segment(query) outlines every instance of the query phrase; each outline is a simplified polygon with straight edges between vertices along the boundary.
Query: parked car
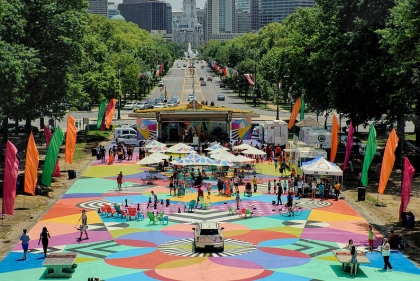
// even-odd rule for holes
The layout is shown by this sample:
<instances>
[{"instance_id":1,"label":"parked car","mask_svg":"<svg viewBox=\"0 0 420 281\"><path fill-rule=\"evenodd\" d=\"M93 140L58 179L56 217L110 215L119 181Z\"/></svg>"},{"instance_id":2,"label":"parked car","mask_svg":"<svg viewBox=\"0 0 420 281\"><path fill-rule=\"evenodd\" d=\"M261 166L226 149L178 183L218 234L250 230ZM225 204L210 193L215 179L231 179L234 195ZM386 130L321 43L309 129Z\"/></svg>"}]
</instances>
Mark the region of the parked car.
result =
<instances>
[{"instance_id":1,"label":"parked car","mask_svg":"<svg viewBox=\"0 0 420 281\"><path fill-rule=\"evenodd\" d=\"M154 107L155 109L158 108L165 108L166 107L164 103L160 102L158 103L156 103Z\"/></svg>"},{"instance_id":2,"label":"parked car","mask_svg":"<svg viewBox=\"0 0 420 281\"><path fill-rule=\"evenodd\" d=\"M203 221L198 224L198 226L192 229L194 232L194 244L195 250L203 249L224 251L224 242L222 230L225 229L217 222L207 221Z\"/></svg>"},{"instance_id":3,"label":"parked car","mask_svg":"<svg viewBox=\"0 0 420 281\"><path fill-rule=\"evenodd\" d=\"M134 146L138 146L140 145L140 141L137 139L137 135L135 134L121 134L123 135L119 135L116 139L116 144L121 143L124 145L130 145L130 144Z\"/></svg>"},{"instance_id":4,"label":"parked car","mask_svg":"<svg viewBox=\"0 0 420 281\"><path fill-rule=\"evenodd\" d=\"M206 82L205 81L201 81L200 84L200 86L206 86Z\"/></svg>"},{"instance_id":5,"label":"parked car","mask_svg":"<svg viewBox=\"0 0 420 281\"><path fill-rule=\"evenodd\" d=\"M156 102L152 101L150 102L149 103L149 109L153 109L155 105L155 103Z\"/></svg>"},{"instance_id":6,"label":"parked car","mask_svg":"<svg viewBox=\"0 0 420 281\"><path fill-rule=\"evenodd\" d=\"M159 103L163 103L163 99L159 98L157 98L154 100L155 104Z\"/></svg>"},{"instance_id":7,"label":"parked car","mask_svg":"<svg viewBox=\"0 0 420 281\"><path fill-rule=\"evenodd\" d=\"M25 125L19 125L18 128L18 133L24 133L25 131ZM39 128L35 126L31 126L32 130L32 131L34 134L38 134L39 132ZM16 128L14 127L10 127L8 130L9 133L14 133L16 130Z\"/></svg>"},{"instance_id":8,"label":"parked car","mask_svg":"<svg viewBox=\"0 0 420 281\"><path fill-rule=\"evenodd\" d=\"M176 100L176 103L179 104L180 102L180 98L177 96L172 96L171 100Z\"/></svg>"},{"instance_id":9,"label":"parked car","mask_svg":"<svg viewBox=\"0 0 420 281\"><path fill-rule=\"evenodd\" d=\"M133 110L134 106L135 106L135 102L127 102L124 106L124 110Z\"/></svg>"},{"instance_id":10,"label":"parked car","mask_svg":"<svg viewBox=\"0 0 420 281\"><path fill-rule=\"evenodd\" d=\"M162 81L158 83L158 87L163 87L164 86L164 82Z\"/></svg>"},{"instance_id":11,"label":"parked car","mask_svg":"<svg viewBox=\"0 0 420 281\"><path fill-rule=\"evenodd\" d=\"M217 100L220 101L225 101L225 96L221 94L220 93L217 97Z\"/></svg>"},{"instance_id":12,"label":"parked car","mask_svg":"<svg viewBox=\"0 0 420 281\"><path fill-rule=\"evenodd\" d=\"M144 101L140 101L142 102L137 103L135 107L135 108L140 109L148 109L149 107L149 103Z\"/></svg>"},{"instance_id":13,"label":"parked car","mask_svg":"<svg viewBox=\"0 0 420 281\"><path fill-rule=\"evenodd\" d=\"M167 102L166 106L168 107L172 107L177 106L177 104L175 100L171 100Z\"/></svg>"},{"instance_id":14,"label":"parked car","mask_svg":"<svg viewBox=\"0 0 420 281\"><path fill-rule=\"evenodd\" d=\"M226 85L223 83L222 83L218 86L221 88L226 88Z\"/></svg>"}]
</instances>

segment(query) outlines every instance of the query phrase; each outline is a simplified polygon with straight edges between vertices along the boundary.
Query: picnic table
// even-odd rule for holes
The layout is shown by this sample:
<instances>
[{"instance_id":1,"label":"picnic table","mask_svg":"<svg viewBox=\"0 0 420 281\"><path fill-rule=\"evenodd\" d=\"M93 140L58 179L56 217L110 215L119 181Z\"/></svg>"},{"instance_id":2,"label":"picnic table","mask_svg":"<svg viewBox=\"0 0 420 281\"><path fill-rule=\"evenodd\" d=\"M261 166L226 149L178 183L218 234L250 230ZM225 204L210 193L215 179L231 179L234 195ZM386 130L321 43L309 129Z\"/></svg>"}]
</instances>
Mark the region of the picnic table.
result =
<instances>
[{"instance_id":1,"label":"picnic table","mask_svg":"<svg viewBox=\"0 0 420 281\"><path fill-rule=\"evenodd\" d=\"M342 263L342 268L345 272L348 266L350 266L351 254L349 250L332 250L333 253L340 263ZM370 260L367 258L365 253L361 251L357 251L357 265L359 268L360 264L370 264Z\"/></svg>"},{"instance_id":2,"label":"picnic table","mask_svg":"<svg viewBox=\"0 0 420 281\"><path fill-rule=\"evenodd\" d=\"M48 254L46 258L43 263L43 266L48 268L48 273L43 277L48 278L71 278L75 267L74 262L78 254L79 253L73 252L64 252L61 253Z\"/></svg>"}]
</instances>

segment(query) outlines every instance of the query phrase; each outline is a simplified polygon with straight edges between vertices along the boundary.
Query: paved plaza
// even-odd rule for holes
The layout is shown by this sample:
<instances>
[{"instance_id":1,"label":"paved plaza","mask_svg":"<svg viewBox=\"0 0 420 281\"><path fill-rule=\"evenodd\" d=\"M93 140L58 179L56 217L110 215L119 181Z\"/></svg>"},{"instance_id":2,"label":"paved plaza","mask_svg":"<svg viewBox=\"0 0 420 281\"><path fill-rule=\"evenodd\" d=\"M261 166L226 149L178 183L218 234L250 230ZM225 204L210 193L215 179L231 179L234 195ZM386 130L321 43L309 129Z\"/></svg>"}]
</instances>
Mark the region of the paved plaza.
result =
<instances>
[{"instance_id":1,"label":"paved plaza","mask_svg":"<svg viewBox=\"0 0 420 281\"><path fill-rule=\"evenodd\" d=\"M382 271L383 259L378 251L367 252L367 238L368 222L344 200L312 201L308 199L295 200L303 209L301 216L283 217L272 203L276 196L267 192L266 184L269 179L278 179L278 173L274 171L274 166L267 163L258 165L259 190L250 197L241 196L241 206L254 212L251 218L241 218L237 214L229 215L228 206L237 208L234 198L217 196L215 179L210 177L209 182L213 183L212 208L208 210L196 209L194 213L183 212L184 203L197 198L196 190L180 198L169 195L169 182L162 173L149 186L141 179L147 176L147 167L136 165L135 160L111 165L102 164L97 159L28 233L31 238L27 260L23 260L22 246L19 242L0 264L0 280L43 280L47 270L42 264L44 260L42 247L37 244L42 227L47 227L50 233L49 252L79 252L76 260L77 266L71 280L83 280L97 276L102 280L112 281L143 280L306 280L344 280L350 278L331 251L343 248L349 239L353 239L359 250L364 251L371 264L361 265L357 277L372 280L420 280L420 269L398 251L392 251L390 260L394 271ZM118 216L107 216L97 210L105 204L128 203L145 211L152 189L158 194L159 200L171 199L169 206L159 204L157 208L168 216L170 223L151 225L147 217L143 220L127 220ZM220 221L224 227L225 251L221 253L201 253L192 251L193 224L204 220ZM87 209L89 240L79 240L78 223L82 209ZM125 183L121 191L117 190L116 176L121 170L124 174ZM381 244L380 233L376 232L375 248Z\"/></svg>"}]
</instances>

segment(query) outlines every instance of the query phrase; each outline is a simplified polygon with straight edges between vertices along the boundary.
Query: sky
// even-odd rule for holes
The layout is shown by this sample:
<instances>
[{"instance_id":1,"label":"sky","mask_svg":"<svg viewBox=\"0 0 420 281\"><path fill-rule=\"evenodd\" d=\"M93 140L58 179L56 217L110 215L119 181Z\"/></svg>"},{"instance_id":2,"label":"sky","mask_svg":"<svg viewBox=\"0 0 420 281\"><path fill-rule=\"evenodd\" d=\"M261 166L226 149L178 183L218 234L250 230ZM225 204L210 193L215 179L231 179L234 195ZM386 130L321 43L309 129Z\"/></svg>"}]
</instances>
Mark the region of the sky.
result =
<instances>
[{"instance_id":1,"label":"sky","mask_svg":"<svg viewBox=\"0 0 420 281\"><path fill-rule=\"evenodd\" d=\"M171 4L173 12L174 11L178 11L182 9L182 0L163 0L166 2ZM203 9L205 4L206 0L196 0L196 7L199 8Z\"/></svg>"}]
</instances>

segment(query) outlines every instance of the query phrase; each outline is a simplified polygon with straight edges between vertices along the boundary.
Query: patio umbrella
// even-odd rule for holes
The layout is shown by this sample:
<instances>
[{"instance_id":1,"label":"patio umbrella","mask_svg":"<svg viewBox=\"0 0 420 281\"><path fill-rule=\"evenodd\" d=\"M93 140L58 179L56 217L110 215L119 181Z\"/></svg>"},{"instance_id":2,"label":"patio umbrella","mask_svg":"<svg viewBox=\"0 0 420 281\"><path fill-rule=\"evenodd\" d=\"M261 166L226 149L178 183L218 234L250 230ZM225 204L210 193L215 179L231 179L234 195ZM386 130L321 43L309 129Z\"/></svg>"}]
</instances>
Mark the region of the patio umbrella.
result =
<instances>
[{"instance_id":1,"label":"patio umbrella","mask_svg":"<svg viewBox=\"0 0 420 281\"><path fill-rule=\"evenodd\" d=\"M146 147L144 148L149 149L155 147L162 146L166 146L165 144L158 141L156 140L154 140L152 141L143 147Z\"/></svg>"},{"instance_id":2,"label":"patio umbrella","mask_svg":"<svg viewBox=\"0 0 420 281\"><path fill-rule=\"evenodd\" d=\"M212 155L211 154L219 153L224 151L228 151L228 149L224 148L219 148L208 152L208 154Z\"/></svg>"},{"instance_id":3,"label":"patio umbrella","mask_svg":"<svg viewBox=\"0 0 420 281\"><path fill-rule=\"evenodd\" d=\"M147 151L150 152L167 152L168 150L169 149L165 146L158 146L151 148Z\"/></svg>"},{"instance_id":4,"label":"patio umbrella","mask_svg":"<svg viewBox=\"0 0 420 281\"><path fill-rule=\"evenodd\" d=\"M221 148L219 149L229 150L223 146L219 145L220 144L216 144L210 147L205 149L205 150L210 151L211 151Z\"/></svg>"},{"instance_id":5,"label":"patio umbrella","mask_svg":"<svg viewBox=\"0 0 420 281\"><path fill-rule=\"evenodd\" d=\"M211 164L211 165L216 166L231 166L235 165L231 162L227 160L220 159L213 161Z\"/></svg>"},{"instance_id":6,"label":"patio umbrella","mask_svg":"<svg viewBox=\"0 0 420 281\"><path fill-rule=\"evenodd\" d=\"M210 157L214 159L218 159L232 161L236 156L226 151L221 151L223 152L211 154Z\"/></svg>"},{"instance_id":7,"label":"patio umbrella","mask_svg":"<svg viewBox=\"0 0 420 281\"><path fill-rule=\"evenodd\" d=\"M182 166L195 165L194 161L190 160L192 159L186 159L185 157L183 158L171 161L171 164L176 165Z\"/></svg>"},{"instance_id":8,"label":"patio umbrella","mask_svg":"<svg viewBox=\"0 0 420 281\"><path fill-rule=\"evenodd\" d=\"M240 150L253 149L254 147L246 143L243 143L243 144L233 147L234 150Z\"/></svg>"},{"instance_id":9,"label":"patio umbrella","mask_svg":"<svg viewBox=\"0 0 420 281\"><path fill-rule=\"evenodd\" d=\"M208 157L204 156L199 156L199 158L197 158L194 160L193 160L196 165L204 166L208 166L213 164L214 160Z\"/></svg>"},{"instance_id":10,"label":"patio umbrella","mask_svg":"<svg viewBox=\"0 0 420 281\"><path fill-rule=\"evenodd\" d=\"M147 156L140 160L141 161L136 162L136 164L143 165L148 165L155 164L159 163L163 161L162 159L154 158L156 157Z\"/></svg>"},{"instance_id":11,"label":"patio umbrella","mask_svg":"<svg viewBox=\"0 0 420 281\"><path fill-rule=\"evenodd\" d=\"M231 162L238 163L244 163L253 161L253 159L246 157L242 155L237 155L239 156L234 156L236 157L232 160L231 161Z\"/></svg>"},{"instance_id":12,"label":"patio umbrella","mask_svg":"<svg viewBox=\"0 0 420 281\"><path fill-rule=\"evenodd\" d=\"M181 154L186 154L195 153L195 150L192 148L185 147L181 147L175 150L173 150L170 152Z\"/></svg>"},{"instance_id":13,"label":"patio umbrella","mask_svg":"<svg viewBox=\"0 0 420 281\"><path fill-rule=\"evenodd\" d=\"M190 146L189 146L184 143L181 142L176 144L175 145L170 147L167 152L176 152L176 150L184 148L189 149L194 149Z\"/></svg>"},{"instance_id":14,"label":"patio umbrella","mask_svg":"<svg viewBox=\"0 0 420 281\"><path fill-rule=\"evenodd\" d=\"M242 151L243 154L256 155L264 155L267 153L263 151L255 148L251 148L253 149L249 149Z\"/></svg>"},{"instance_id":15,"label":"patio umbrella","mask_svg":"<svg viewBox=\"0 0 420 281\"><path fill-rule=\"evenodd\" d=\"M153 157L157 159L168 159L171 157L169 156L159 152L153 152L153 153L149 155L149 156Z\"/></svg>"},{"instance_id":16,"label":"patio umbrella","mask_svg":"<svg viewBox=\"0 0 420 281\"><path fill-rule=\"evenodd\" d=\"M194 161L198 160L201 156L195 153L193 153L189 155L183 158L193 161Z\"/></svg>"}]
</instances>

